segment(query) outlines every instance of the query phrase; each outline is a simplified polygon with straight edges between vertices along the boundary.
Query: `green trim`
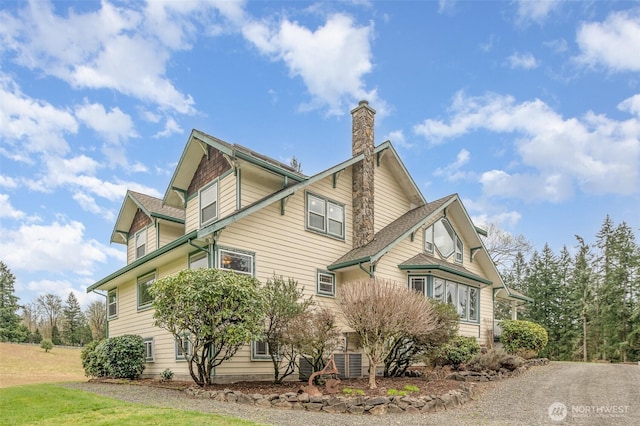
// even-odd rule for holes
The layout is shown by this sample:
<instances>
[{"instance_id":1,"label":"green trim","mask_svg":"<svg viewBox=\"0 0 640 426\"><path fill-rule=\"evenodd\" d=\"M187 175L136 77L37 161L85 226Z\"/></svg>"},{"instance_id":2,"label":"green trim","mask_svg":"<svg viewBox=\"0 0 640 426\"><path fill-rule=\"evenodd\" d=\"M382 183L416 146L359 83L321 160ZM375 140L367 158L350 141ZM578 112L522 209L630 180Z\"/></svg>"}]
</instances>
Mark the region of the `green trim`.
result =
<instances>
[{"instance_id":1,"label":"green trim","mask_svg":"<svg viewBox=\"0 0 640 426\"><path fill-rule=\"evenodd\" d=\"M419 196L423 204L427 204L426 200L420 190L418 186L400 158L400 157L390 141L387 140L378 146L374 148L374 153L378 154L383 151L389 149L393 154L401 168L404 172L409 181L412 185L415 191Z\"/></svg>"},{"instance_id":2,"label":"green trim","mask_svg":"<svg viewBox=\"0 0 640 426\"><path fill-rule=\"evenodd\" d=\"M172 250L182 245L187 244L188 240L197 238L198 231L195 230L187 234L186 234L170 243L148 254L115 272L111 274L87 288L87 293L97 289L101 286L118 277Z\"/></svg>"},{"instance_id":3,"label":"green trim","mask_svg":"<svg viewBox=\"0 0 640 426\"><path fill-rule=\"evenodd\" d=\"M332 271L352 266L358 265L364 263L371 262L371 258L369 255L368 257L358 258L360 259L351 260L336 264L329 265L326 270Z\"/></svg>"},{"instance_id":4,"label":"green trim","mask_svg":"<svg viewBox=\"0 0 640 426\"><path fill-rule=\"evenodd\" d=\"M197 192L198 196L198 223L200 228L205 227L214 222L218 219L220 210L220 177L218 177L213 180L199 188ZM214 185L216 186L215 191L216 195L215 204L216 207L215 216L202 223L202 208L201 193L206 190L212 187Z\"/></svg>"},{"instance_id":5,"label":"green trim","mask_svg":"<svg viewBox=\"0 0 640 426\"><path fill-rule=\"evenodd\" d=\"M184 224L186 220L165 215L158 213L151 213L151 217L171 222L180 224Z\"/></svg>"},{"instance_id":6,"label":"green trim","mask_svg":"<svg viewBox=\"0 0 640 426\"><path fill-rule=\"evenodd\" d=\"M486 237L488 236L488 234L487 230L484 229L474 225L474 227L476 231L478 234L483 236Z\"/></svg>"},{"instance_id":7,"label":"green trim","mask_svg":"<svg viewBox=\"0 0 640 426\"><path fill-rule=\"evenodd\" d=\"M305 230L325 236L331 237L342 241L346 241L346 206L342 203L310 191L305 191ZM324 231L309 226L309 196L311 196L324 201L325 205L324 217L325 221L325 227ZM341 208L343 213L342 216L342 235L337 235L329 232L329 212L328 214L329 203Z\"/></svg>"},{"instance_id":8,"label":"green trim","mask_svg":"<svg viewBox=\"0 0 640 426\"><path fill-rule=\"evenodd\" d=\"M107 309L107 323L111 320L116 319L118 316L119 305L118 294L119 292L117 287L107 291L107 301L106 305ZM115 293L115 303L116 311L114 315L110 315L109 312L109 308L110 304L109 300L109 296L111 292Z\"/></svg>"},{"instance_id":9,"label":"green trim","mask_svg":"<svg viewBox=\"0 0 640 426\"><path fill-rule=\"evenodd\" d=\"M241 181L242 179L241 174L241 170L238 168L233 168L237 171L235 172L236 194L236 210L240 210L242 207Z\"/></svg>"},{"instance_id":10,"label":"green trim","mask_svg":"<svg viewBox=\"0 0 640 426\"><path fill-rule=\"evenodd\" d=\"M295 193L297 191L330 175L337 170L345 168L363 159L364 155L360 154L310 178L281 190L274 194L253 204L238 212L214 223L198 231L198 238L202 238L212 234L221 229L260 210L265 207Z\"/></svg>"},{"instance_id":11,"label":"green trim","mask_svg":"<svg viewBox=\"0 0 640 426\"><path fill-rule=\"evenodd\" d=\"M250 154L240 150L235 149L235 157L244 160L280 175L286 177L290 178L297 182L300 182L306 179L293 172L289 171L271 163L256 157Z\"/></svg>"},{"instance_id":12,"label":"green trim","mask_svg":"<svg viewBox=\"0 0 640 426\"><path fill-rule=\"evenodd\" d=\"M136 277L136 305L138 311L143 311L149 309L153 303L153 299L142 305L140 303L140 288L141 280L143 280L142 283L146 283L150 280L144 280L144 279L152 276L154 281L157 279L157 269L154 270Z\"/></svg>"},{"instance_id":13,"label":"green trim","mask_svg":"<svg viewBox=\"0 0 640 426\"><path fill-rule=\"evenodd\" d=\"M336 278L336 274L325 270L317 269L316 274L316 295L326 297L336 297L336 289L337 285ZM330 293L320 291L320 276L321 274L332 277L333 281L333 291Z\"/></svg>"},{"instance_id":14,"label":"green trim","mask_svg":"<svg viewBox=\"0 0 640 426\"><path fill-rule=\"evenodd\" d=\"M458 270L454 268L449 267L445 265L435 264L421 264L417 265L398 265L399 269L404 270L438 270L452 274L458 276L465 278L488 285L492 285L492 281L486 279L473 274Z\"/></svg>"},{"instance_id":15,"label":"green trim","mask_svg":"<svg viewBox=\"0 0 640 426\"><path fill-rule=\"evenodd\" d=\"M532 303L535 301L534 299L524 295L516 294L512 294L511 291L507 285L503 284L503 287L495 288L493 290L493 295L495 300L495 296L499 291L504 289L507 294L508 297L516 299L527 302Z\"/></svg>"}]
</instances>

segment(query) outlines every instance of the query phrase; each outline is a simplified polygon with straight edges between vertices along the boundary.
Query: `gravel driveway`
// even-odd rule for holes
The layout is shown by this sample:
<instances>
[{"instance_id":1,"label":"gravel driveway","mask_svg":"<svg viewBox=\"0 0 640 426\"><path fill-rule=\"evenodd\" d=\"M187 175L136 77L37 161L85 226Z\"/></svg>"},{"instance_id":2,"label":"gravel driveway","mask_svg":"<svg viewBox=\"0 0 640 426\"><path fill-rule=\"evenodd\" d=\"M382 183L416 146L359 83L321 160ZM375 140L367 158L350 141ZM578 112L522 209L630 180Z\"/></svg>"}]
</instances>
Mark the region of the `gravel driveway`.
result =
<instances>
[{"instance_id":1,"label":"gravel driveway","mask_svg":"<svg viewBox=\"0 0 640 426\"><path fill-rule=\"evenodd\" d=\"M488 384L477 400L450 411L427 414L406 414L377 416L364 416L281 410L192 398L179 391L139 386L89 383L72 383L67 386L123 400L151 405L214 413L238 417L264 424L285 425L351 425L355 424L378 425L423 425L427 424L446 425L474 425L483 424L498 425L565 424L588 425L640 425L640 365L588 364L560 362L553 362L547 366L535 367L518 377Z\"/></svg>"}]
</instances>

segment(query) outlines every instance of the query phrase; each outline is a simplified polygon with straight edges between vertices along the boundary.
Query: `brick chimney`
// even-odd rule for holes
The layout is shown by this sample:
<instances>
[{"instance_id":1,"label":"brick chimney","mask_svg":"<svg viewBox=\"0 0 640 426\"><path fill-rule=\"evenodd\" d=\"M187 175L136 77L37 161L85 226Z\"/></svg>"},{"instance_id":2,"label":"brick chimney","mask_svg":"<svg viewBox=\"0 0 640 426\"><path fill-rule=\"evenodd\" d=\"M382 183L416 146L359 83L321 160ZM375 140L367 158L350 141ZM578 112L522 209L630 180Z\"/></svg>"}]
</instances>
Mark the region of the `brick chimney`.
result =
<instances>
[{"instance_id":1,"label":"brick chimney","mask_svg":"<svg viewBox=\"0 0 640 426\"><path fill-rule=\"evenodd\" d=\"M354 249L363 246L373 240L374 236L374 120L375 110L370 107L367 101L362 100L356 108L351 111L352 117L352 156L364 154L364 160L353 165L352 174L353 243Z\"/></svg>"}]
</instances>

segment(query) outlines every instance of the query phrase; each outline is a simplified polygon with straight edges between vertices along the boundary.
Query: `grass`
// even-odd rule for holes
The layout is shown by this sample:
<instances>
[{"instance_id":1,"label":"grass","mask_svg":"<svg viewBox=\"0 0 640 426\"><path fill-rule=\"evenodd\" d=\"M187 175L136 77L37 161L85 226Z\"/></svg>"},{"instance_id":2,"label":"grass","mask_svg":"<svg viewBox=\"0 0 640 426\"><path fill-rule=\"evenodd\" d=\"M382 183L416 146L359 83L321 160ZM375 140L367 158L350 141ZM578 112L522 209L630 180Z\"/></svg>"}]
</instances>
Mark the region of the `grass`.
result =
<instances>
[{"instance_id":1,"label":"grass","mask_svg":"<svg viewBox=\"0 0 640 426\"><path fill-rule=\"evenodd\" d=\"M0 388L11 386L35 383L75 381L82 381L87 380L82 367L79 348L69 348L55 347L47 353L37 345L4 343L0 343Z\"/></svg>"},{"instance_id":2,"label":"grass","mask_svg":"<svg viewBox=\"0 0 640 426\"><path fill-rule=\"evenodd\" d=\"M58 425L63 424L67 426L78 425L137 425L143 424L164 425L194 424L231 426L252 425L256 423L218 415L167 408L153 407L125 402L51 384L17 386L0 389L0 425Z\"/></svg>"},{"instance_id":3,"label":"grass","mask_svg":"<svg viewBox=\"0 0 640 426\"><path fill-rule=\"evenodd\" d=\"M68 426L81 425L191 425L195 424L231 426L256 424L244 420L212 414L135 404L104 397L78 390L62 387L49 382L86 381L80 358L80 349L55 347L48 353L36 345L0 343L0 425L62 425Z\"/></svg>"}]
</instances>

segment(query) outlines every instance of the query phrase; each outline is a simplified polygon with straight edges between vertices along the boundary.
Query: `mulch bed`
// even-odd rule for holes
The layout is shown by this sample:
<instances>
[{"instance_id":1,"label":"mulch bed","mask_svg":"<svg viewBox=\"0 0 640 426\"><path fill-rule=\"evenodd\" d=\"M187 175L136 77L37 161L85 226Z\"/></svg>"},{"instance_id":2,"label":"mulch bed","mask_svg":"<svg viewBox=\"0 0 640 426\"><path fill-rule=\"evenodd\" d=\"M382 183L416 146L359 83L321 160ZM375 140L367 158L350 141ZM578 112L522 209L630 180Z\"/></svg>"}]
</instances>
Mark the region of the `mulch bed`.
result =
<instances>
[{"instance_id":1,"label":"mulch bed","mask_svg":"<svg viewBox=\"0 0 640 426\"><path fill-rule=\"evenodd\" d=\"M402 377L386 378L380 377L376 378L377 389L368 389L368 378L350 379L342 379L338 386L338 395L345 395L342 389L349 388L354 390L358 389L364 391L366 396L374 396L387 395L387 391L394 389L401 392L406 386L419 387L419 392L406 392L414 396L423 395L440 395L452 390L459 389L460 385L459 381L440 379L430 380L424 377ZM309 384L305 381L289 381L276 385L268 381L244 381L235 383L216 384L204 387L208 390L220 390L229 389L247 394L259 394L266 395L300 391L302 387ZM190 381L164 381L148 378L134 380L112 379L92 379L91 382L118 383L183 390L196 385ZM318 386L319 390L326 394L324 386Z\"/></svg>"}]
</instances>

